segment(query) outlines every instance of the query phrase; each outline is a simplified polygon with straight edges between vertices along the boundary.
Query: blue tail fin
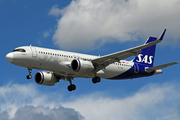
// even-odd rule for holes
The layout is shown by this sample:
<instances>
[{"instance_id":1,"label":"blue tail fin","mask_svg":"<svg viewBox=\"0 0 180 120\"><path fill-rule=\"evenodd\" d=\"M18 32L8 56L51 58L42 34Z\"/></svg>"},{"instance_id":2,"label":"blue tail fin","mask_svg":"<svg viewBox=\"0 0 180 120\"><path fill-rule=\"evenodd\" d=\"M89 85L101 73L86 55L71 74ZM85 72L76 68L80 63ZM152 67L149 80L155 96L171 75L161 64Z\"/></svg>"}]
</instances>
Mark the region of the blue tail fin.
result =
<instances>
[{"instance_id":1,"label":"blue tail fin","mask_svg":"<svg viewBox=\"0 0 180 120\"><path fill-rule=\"evenodd\" d=\"M138 56L134 58L133 62L139 63L149 67L153 67L155 54L156 47L156 43L155 45L149 47L141 50L142 52L138 54ZM147 41L144 43L146 44L150 42L152 42L158 39L154 37L149 37Z\"/></svg>"}]
</instances>

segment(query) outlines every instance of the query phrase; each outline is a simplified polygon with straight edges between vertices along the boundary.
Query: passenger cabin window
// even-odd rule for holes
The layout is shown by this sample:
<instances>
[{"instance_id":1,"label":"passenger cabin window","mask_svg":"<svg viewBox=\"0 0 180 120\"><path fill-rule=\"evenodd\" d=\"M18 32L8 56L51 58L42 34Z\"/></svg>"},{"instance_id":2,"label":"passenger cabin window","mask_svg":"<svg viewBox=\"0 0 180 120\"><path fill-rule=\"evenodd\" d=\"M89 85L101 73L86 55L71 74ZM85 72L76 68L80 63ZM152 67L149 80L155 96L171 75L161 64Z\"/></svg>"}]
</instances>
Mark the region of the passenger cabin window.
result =
<instances>
[{"instance_id":1,"label":"passenger cabin window","mask_svg":"<svg viewBox=\"0 0 180 120\"><path fill-rule=\"evenodd\" d=\"M14 52L27 52L23 49L16 49L14 50L12 51Z\"/></svg>"}]
</instances>

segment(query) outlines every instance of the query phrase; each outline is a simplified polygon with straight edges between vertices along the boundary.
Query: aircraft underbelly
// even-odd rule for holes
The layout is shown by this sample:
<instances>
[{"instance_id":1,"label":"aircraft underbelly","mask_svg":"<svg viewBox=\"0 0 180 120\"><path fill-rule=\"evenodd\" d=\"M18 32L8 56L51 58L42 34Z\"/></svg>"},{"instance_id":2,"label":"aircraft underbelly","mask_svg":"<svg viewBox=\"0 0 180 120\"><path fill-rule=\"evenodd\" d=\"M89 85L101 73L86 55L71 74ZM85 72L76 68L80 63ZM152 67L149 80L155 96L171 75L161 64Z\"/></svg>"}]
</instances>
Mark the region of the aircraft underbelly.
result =
<instances>
[{"instance_id":1,"label":"aircraft underbelly","mask_svg":"<svg viewBox=\"0 0 180 120\"><path fill-rule=\"evenodd\" d=\"M108 66L107 68L102 70L104 72L100 72L100 71L96 74L102 78L105 78L106 79L114 77L119 75L122 74L130 69L130 67L115 66Z\"/></svg>"}]
</instances>

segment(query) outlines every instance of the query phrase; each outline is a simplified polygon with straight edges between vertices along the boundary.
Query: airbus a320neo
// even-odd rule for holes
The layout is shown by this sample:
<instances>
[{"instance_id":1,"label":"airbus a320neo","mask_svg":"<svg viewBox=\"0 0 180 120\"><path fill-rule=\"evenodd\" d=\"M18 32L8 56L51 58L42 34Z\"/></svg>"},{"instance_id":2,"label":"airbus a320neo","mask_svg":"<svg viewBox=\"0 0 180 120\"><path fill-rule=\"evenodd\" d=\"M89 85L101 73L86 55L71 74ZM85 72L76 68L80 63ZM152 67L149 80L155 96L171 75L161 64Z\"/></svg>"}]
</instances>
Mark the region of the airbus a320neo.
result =
<instances>
[{"instance_id":1,"label":"airbus a320neo","mask_svg":"<svg viewBox=\"0 0 180 120\"><path fill-rule=\"evenodd\" d=\"M68 90L71 91L76 89L76 86L71 82L76 78L92 78L92 83L97 83L101 81L101 78L113 80L131 79L135 78L144 77L150 76L163 73L161 69L174 64L176 64L179 62L174 62L153 67L156 45L156 44L162 41L166 31L166 28L162 33L158 39L154 37L149 37L145 43L145 44L128 49L107 55L103 56L96 56L77 53L57 50L50 49L31 46L27 46L19 47L15 49L11 52L6 55L7 61L11 63L19 66L28 68L29 74L26 79L31 79L32 77L31 73L32 69L38 69L45 70L41 72L37 72L35 76L35 80L37 84L52 86L61 80L65 80L70 82L70 85L68 86ZM122 60L129 57L134 56L136 57L131 61Z\"/></svg>"}]
</instances>

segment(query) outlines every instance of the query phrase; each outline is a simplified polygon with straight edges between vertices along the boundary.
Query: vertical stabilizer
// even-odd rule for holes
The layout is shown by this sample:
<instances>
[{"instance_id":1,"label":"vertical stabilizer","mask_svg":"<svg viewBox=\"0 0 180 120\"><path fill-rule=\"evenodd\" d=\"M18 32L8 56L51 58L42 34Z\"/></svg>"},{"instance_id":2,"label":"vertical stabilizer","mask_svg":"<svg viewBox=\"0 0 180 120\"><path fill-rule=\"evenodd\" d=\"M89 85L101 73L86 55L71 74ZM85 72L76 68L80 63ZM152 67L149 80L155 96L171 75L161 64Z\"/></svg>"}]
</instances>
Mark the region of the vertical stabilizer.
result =
<instances>
[{"instance_id":1,"label":"vertical stabilizer","mask_svg":"<svg viewBox=\"0 0 180 120\"><path fill-rule=\"evenodd\" d=\"M139 63L140 64L144 64L144 65L149 67L153 67L154 61L155 56L156 44L154 45L149 47L141 50L142 52L138 54L138 56L134 58L133 62ZM154 41L158 39L154 37L149 37L145 43L146 44Z\"/></svg>"}]
</instances>

